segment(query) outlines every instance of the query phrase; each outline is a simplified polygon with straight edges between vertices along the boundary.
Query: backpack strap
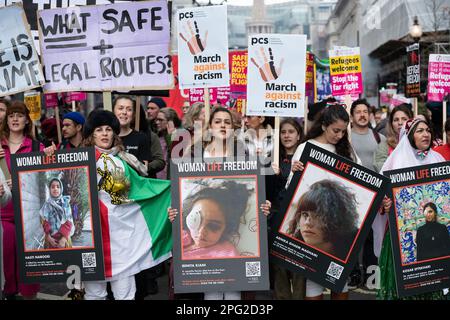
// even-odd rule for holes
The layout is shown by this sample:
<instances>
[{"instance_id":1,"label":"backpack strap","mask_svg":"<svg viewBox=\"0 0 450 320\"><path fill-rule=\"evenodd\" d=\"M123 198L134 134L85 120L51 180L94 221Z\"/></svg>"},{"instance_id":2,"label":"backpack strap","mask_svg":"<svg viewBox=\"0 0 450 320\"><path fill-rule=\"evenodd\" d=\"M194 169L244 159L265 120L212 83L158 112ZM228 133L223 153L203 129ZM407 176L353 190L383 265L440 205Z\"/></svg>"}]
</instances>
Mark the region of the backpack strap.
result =
<instances>
[{"instance_id":1,"label":"backpack strap","mask_svg":"<svg viewBox=\"0 0 450 320\"><path fill-rule=\"evenodd\" d=\"M372 129L371 129L375 139L378 145L381 141L381 138L379 134L376 130Z\"/></svg>"}]
</instances>

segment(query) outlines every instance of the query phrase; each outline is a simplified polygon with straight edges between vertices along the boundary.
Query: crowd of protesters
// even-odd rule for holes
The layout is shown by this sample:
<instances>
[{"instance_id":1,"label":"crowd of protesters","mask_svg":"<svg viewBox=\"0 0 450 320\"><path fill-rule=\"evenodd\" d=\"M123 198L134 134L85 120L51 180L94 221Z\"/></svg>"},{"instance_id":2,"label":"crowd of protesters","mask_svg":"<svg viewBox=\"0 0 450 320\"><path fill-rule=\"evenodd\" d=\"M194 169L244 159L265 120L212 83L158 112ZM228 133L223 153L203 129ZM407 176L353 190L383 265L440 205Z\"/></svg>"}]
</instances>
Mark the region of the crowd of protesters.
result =
<instances>
[{"instance_id":1,"label":"crowd of protesters","mask_svg":"<svg viewBox=\"0 0 450 320\"><path fill-rule=\"evenodd\" d=\"M116 161L124 161L146 179L170 180L170 161L172 157L195 156L195 148L201 149L201 157L228 157L237 155L256 156L262 158L270 174L266 175L266 192L268 201L262 205L262 210L270 217L280 212L280 205L294 173L305 169L300 160L306 141L351 160L377 172L450 160L450 144L444 144L434 135L433 124L426 116L414 118L411 105L403 104L394 108L387 114L373 107L364 99L354 101L349 109L331 97L309 106L310 111L306 120L309 130L305 133L303 119L283 118L280 125L280 152L277 164L273 163L275 141L273 118L258 116L243 116L237 111L221 106L212 106L210 119L205 119L205 106L201 103L183 105L180 115L160 97L152 97L145 106L138 105L132 96L121 95L114 98L112 111L94 110L88 115L82 110L61 113L62 141L58 141L57 122L56 118L41 119L40 133L35 128L23 101L0 99L1 144L0 161L5 161L7 169L11 169L11 155L36 151L50 153L86 146L94 146L99 153L106 154ZM331 292L331 299L348 299L349 288L363 284L367 277L366 269L372 265L379 265L381 272L381 286L377 295L379 299L396 299L394 272L390 239L386 226L387 214L392 204L386 197L378 214L371 233L365 242L356 266L342 293ZM166 273L170 278L170 299L176 299L177 295L173 294L172 268L165 269L165 263L151 268L130 260L130 269L124 277L116 278L112 277L106 282L88 282L73 289L70 296L74 299L141 299L158 291L157 278ZM4 298L14 301L19 293L24 299L35 299L40 288L39 284L23 284L19 279L15 220L11 196L12 181L0 170L0 196L3 239ZM271 287L274 299L323 299L324 287L296 273L270 262ZM223 299L236 299L247 298L242 292L215 292L188 296L186 298ZM446 299L442 291L409 298L426 299ZM428 143L414 142L419 133L427 138ZM168 208L169 217L172 222L178 211ZM445 125L448 142L450 135L450 122ZM139 130L135 125L137 111L140 115ZM416 150L423 151L422 156L418 157Z\"/></svg>"}]
</instances>

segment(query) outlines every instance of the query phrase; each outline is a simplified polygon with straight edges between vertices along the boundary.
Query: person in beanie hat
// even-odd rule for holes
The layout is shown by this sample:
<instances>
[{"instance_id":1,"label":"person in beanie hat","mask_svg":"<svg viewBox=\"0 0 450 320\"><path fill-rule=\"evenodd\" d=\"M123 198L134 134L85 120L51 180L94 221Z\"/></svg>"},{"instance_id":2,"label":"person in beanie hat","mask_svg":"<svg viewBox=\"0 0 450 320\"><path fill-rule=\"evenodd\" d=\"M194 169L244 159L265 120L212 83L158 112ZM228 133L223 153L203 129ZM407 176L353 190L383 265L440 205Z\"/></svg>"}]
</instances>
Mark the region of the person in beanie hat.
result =
<instances>
[{"instance_id":1,"label":"person in beanie hat","mask_svg":"<svg viewBox=\"0 0 450 320\"><path fill-rule=\"evenodd\" d=\"M135 275L141 271L152 267L168 259L171 255L171 227L165 214L170 202L170 182L141 177L147 175L147 167L135 157L125 151L119 135L120 131L120 124L113 112L99 109L92 112L87 118L83 131L83 146L94 146L96 151L97 184L102 222L102 233L106 279L102 281L85 281L85 300L105 300L107 296L107 282L110 282L112 291L116 300L133 300L136 292ZM147 225L150 221L158 226L158 230L154 230Z\"/></svg>"},{"instance_id":2,"label":"person in beanie hat","mask_svg":"<svg viewBox=\"0 0 450 320\"><path fill-rule=\"evenodd\" d=\"M5 121L3 121L1 128L1 145L4 152L2 153L7 163L8 170L11 170L11 155L16 154L27 153L35 151L44 151L44 147L40 142L32 140L32 124L27 107L22 101L13 101L7 110ZM17 268L16 231L13 204L11 199L1 211L1 219L3 231L3 259L5 280L4 289L4 293L7 299L15 299L16 294L19 293L26 299L34 299L40 287L39 284L24 284L19 282L19 277ZM6 182L11 190L12 185L11 178Z\"/></svg>"},{"instance_id":3,"label":"person in beanie hat","mask_svg":"<svg viewBox=\"0 0 450 320\"><path fill-rule=\"evenodd\" d=\"M151 130L152 131L156 133L157 133L156 125L155 121L159 112L161 108L166 108L167 106L165 102L162 98L158 97L153 97L148 101L147 106L147 118L149 122L149 126Z\"/></svg>"},{"instance_id":4,"label":"person in beanie hat","mask_svg":"<svg viewBox=\"0 0 450 320\"><path fill-rule=\"evenodd\" d=\"M80 146L83 138L82 133L85 120L84 116L78 112L70 112L65 114L63 118L62 133L64 139L58 147L59 150L66 149L71 149L76 148Z\"/></svg>"}]
</instances>

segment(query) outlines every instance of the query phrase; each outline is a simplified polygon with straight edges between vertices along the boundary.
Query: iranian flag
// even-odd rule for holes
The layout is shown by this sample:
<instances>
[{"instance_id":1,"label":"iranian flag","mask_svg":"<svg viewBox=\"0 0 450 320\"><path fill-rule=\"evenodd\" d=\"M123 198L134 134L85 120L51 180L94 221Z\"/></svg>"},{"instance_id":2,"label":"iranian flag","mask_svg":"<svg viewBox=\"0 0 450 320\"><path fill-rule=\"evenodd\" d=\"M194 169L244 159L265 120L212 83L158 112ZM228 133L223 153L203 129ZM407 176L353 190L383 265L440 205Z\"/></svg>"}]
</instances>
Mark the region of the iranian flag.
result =
<instances>
[{"instance_id":1,"label":"iranian flag","mask_svg":"<svg viewBox=\"0 0 450 320\"><path fill-rule=\"evenodd\" d=\"M133 275L143 270L153 267L171 257L172 241L171 224L167 216L167 209L170 204L170 181L153 179L142 177L129 165L116 155L101 153L97 150L96 155L97 177L101 218L104 256L106 278L115 280ZM126 183L129 182L129 192L120 192Z\"/></svg>"}]
</instances>

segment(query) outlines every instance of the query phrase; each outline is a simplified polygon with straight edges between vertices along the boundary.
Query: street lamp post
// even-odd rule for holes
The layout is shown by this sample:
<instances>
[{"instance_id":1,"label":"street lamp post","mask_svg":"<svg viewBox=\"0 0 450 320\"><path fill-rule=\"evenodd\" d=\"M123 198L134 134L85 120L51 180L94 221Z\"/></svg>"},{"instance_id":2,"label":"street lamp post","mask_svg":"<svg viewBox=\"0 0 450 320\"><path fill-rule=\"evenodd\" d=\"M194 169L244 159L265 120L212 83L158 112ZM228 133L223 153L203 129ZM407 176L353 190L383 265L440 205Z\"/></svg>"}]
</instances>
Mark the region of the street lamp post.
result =
<instances>
[{"instance_id":1,"label":"street lamp post","mask_svg":"<svg viewBox=\"0 0 450 320\"><path fill-rule=\"evenodd\" d=\"M413 24L410 28L409 34L414 40L414 41L418 43L419 42L422 35L423 34L421 25L419 24L418 17L416 16L414 16L413 20Z\"/></svg>"}]
</instances>

